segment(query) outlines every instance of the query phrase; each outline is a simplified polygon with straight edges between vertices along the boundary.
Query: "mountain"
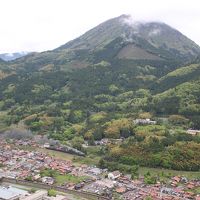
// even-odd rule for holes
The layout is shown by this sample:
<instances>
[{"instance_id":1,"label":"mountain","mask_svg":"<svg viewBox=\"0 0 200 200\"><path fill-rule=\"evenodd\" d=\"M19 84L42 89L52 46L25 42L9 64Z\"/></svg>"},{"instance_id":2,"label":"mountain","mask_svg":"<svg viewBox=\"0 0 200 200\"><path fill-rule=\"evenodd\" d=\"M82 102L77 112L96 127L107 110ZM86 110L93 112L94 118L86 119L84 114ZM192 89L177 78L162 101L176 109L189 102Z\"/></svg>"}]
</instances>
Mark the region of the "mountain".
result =
<instances>
[{"instance_id":1,"label":"mountain","mask_svg":"<svg viewBox=\"0 0 200 200\"><path fill-rule=\"evenodd\" d=\"M188 59L195 58L200 52L199 46L178 31L167 25L163 23L155 22L151 22L147 23L134 21L129 15L123 15L116 18L107 21L99 25L86 33L80 37L58 48L57 50L61 50L68 49L72 50L81 49L85 49L97 51L105 49L114 41L118 41L117 46L118 49L117 56L119 58L136 59L149 59L156 60L167 59L171 58L175 60L178 59L182 59L186 62Z\"/></svg>"},{"instance_id":2,"label":"mountain","mask_svg":"<svg viewBox=\"0 0 200 200\"><path fill-rule=\"evenodd\" d=\"M105 61L111 63L129 63L130 65L134 64L147 63L145 64L154 63L164 65L168 65L168 71L174 69L174 66L179 66L194 60L200 53L200 47L178 31L163 23L155 22L150 22L146 23L142 22L134 22L130 16L126 15L122 15L120 16L109 20L95 27L79 37L63 45L52 51L30 54L15 61L10 64L10 68L13 70L17 69L23 71L51 71L57 69L68 71L72 69L78 69L82 68Z\"/></svg>"},{"instance_id":3,"label":"mountain","mask_svg":"<svg viewBox=\"0 0 200 200\"><path fill-rule=\"evenodd\" d=\"M199 63L200 47L178 31L163 23L153 22L148 23L140 22L134 22L128 15L123 15L116 18L111 19L99 25L76 39L71 41L52 51L48 51L40 53L32 53L12 61L0 63L0 110L3 116L0 127L6 128L13 124L22 124L33 131L47 133L58 139L63 138L65 129L75 125L84 126L84 131L100 126L104 127L106 121L118 118L128 118L136 116L141 112L152 112L156 115L165 115L180 114L186 117L190 120L194 127L198 127L197 119L200 113L199 104ZM99 113L101 120L96 119L91 123L91 115ZM196 91L190 91L193 86ZM189 94L188 98L185 94Z\"/></svg>"},{"instance_id":4,"label":"mountain","mask_svg":"<svg viewBox=\"0 0 200 200\"><path fill-rule=\"evenodd\" d=\"M20 58L24 56L25 56L31 52L23 52L25 51L21 52L9 53L6 53L0 54L0 58L5 61L9 61L14 60L18 58Z\"/></svg>"},{"instance_id":5,"label":"mountain","mask_svg":"<svg viewBox=\"0 0 200 200\"><path fill-rule=\"evenodd\" d=\"M95 153L94 157L101 155L103 159L99 164L102 168L107 168L111 171L128 169L127 165L135 165L182 170L200 171L199 154L195 154L200 150L199 137L187 134L185 130L191 128L200 130L200 47L178 31L163 23L153 22L148 23L140 22L134 22L128 15L124 15L111 19L90 30L78 38L63 45L54 50L40 53L32 53L12 61L7 62L0 59L0 132L15 127L28 129L37 134L48 135L48 137L68 143L79 150L84 151L82 144L84 138L90 144L94 144L94 140L100 140L105 137L114 139L125 138L123 145L110 145ZM133 123L135 118L151 118L159 124L141 126Z\"/></svg>"}]
</instances>

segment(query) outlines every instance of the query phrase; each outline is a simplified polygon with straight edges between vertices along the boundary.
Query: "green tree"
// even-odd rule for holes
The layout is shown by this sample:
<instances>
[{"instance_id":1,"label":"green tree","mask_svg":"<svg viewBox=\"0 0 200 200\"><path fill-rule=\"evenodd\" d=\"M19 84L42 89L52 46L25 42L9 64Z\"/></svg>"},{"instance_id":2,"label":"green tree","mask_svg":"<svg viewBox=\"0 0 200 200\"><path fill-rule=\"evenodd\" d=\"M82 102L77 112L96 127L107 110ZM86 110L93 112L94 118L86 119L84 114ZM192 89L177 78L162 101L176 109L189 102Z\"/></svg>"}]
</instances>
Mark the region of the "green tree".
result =
<instances>
[{"instance_id":1,"label":"green tree","mask_svg":"<svg viewBox=\"0 0 200 200\"><path fill-rule=\"evenodd\" d=\"M134 179L138 177L139 175L139 171L138 173L139 167L138 165L134 165L132 166L131 167L131 178Z\"/></svg>"},{"instance_id":2,"label":"green tree","mask_svg":"<svg viewBox=\"0 0 200 200\"><path fill-rule=\"evenodd\" d=\"M52 197L56 197L57 193L54 189L50 189L49 191L48 189L48 196Z\"/></svg>"},{"instance_id":3,"label":"green tree","mask_svg":"<svg viewBox=\"0 0 200 200\"><path fill-rule=\"evenodd\" d=\"M81 137L75 136L77 137L74 137L71 141L71 145L72 143L73 148L75 148L81 151L82 150L83 150L82 144L84 143L84 139Z\"/></svg>"}]
</instances>

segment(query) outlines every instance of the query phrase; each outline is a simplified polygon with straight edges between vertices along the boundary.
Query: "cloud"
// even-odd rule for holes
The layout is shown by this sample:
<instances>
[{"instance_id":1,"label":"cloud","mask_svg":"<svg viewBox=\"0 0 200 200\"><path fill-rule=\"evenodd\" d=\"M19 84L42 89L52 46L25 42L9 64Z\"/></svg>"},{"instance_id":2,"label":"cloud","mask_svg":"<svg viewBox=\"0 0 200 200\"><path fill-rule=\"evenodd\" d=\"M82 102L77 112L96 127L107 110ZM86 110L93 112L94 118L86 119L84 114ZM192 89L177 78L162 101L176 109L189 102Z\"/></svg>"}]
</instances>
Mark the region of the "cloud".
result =
<instances>
[{"instance_id":1,"label":"cloud","mask_svg":"<svg viewBox=\"0 0 200 200\"><path fill-rule=\"evenodd\" d=\"M178 0L170 0L166 1L154 0L149 1L145 0L135 1L137 0L103 0L99 1L89 0L40 0L1 0L0 25L0 52L31 51L42 51L55 48L77 37L105 20L124 14L130 13L133 17L134 21L162 21L176 28L193 40L199 44L200 44L200 31L199 27L200 15L200 2L197 0L184 1Z\"/></svg>"}]
</instances>

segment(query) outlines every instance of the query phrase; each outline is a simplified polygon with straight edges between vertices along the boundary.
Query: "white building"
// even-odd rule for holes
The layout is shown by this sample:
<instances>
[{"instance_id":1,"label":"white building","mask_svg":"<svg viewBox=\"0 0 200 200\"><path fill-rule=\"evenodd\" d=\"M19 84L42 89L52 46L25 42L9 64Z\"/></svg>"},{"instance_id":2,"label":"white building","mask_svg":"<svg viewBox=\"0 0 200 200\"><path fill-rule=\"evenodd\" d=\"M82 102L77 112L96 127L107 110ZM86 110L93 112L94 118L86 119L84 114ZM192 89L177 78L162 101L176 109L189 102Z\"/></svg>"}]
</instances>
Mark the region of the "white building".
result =
<instances>
[{"instance_id":1,"label":"white building","mask_svg":"<svg viewBox=\"0 0 200 200\"><path fill-rule=\"evenodd\" d=\"M28 196L28 192L11 186L0 186L0 200L17 200L22 198L26 196L27 194Z\"/></svg>"},{"instance_id":2,"label":"white building","mask_svg":"<svg viewBox=\"0 0 200 200\"><path fill-rule=\"evenodd\" d=\"M108 178L114 180L120 177L121 175L122 174L118 171L116 171L108 173Z\"/></svg>"},{"instance_id":3,"label":"white building","mask_svg":"<svg viewBox=\"0 0 200 200\"><path fill-rule=\"evenodd\" d=\"M88 172L89 173L96 176L100 175L102 172L103 171L99 168L93 167L95 168L91 168Z\"/></svg>"},{"instance_id":4,"label":"white building","mask_svg":"<svg viewBox=\"0 0 200 200\"><path fill-rule=\"evenodd\" d=\"M194 135L196 135L200 134L200 130L198 130L188 129L187 132L188 134L196 136Z\"/></svg>"},{"instance_id":5,"label":"white building","mask_svg":"<svg viewBox=\"0 0 200 200\"><path fill-rule=\"evenodd\" d=\"M152 125L156 124L156 121L151 120L148 118L144 119L138 119L134 120L134 123L137 124L154 124Z\"/></svg>"},{"instance_id":6,"label":"white building","mask_svg":"<svg viewBox=\"0 0 200 200\"><path fill-rule=\"evenodd\" d=\"M54 182L54 178L50 177L44 177L41 179L43 181L41 182L49 185L52 185Z\"/></svg>"}]
</instances>

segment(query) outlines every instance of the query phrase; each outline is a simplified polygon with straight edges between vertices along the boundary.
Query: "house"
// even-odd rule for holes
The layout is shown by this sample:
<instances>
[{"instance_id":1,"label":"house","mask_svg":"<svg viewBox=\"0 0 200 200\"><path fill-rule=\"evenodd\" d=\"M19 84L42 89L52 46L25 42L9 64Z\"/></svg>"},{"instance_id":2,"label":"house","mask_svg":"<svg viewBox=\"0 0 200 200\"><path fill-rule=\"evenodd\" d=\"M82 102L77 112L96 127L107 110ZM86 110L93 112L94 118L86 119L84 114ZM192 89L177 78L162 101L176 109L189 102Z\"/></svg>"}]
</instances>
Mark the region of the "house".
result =
<instances>
[{"instance_id":1,"label":"house","mask_svg":"<svg viewBox=\"0 0 200 200\"><path fill-rule=\"evenodd\" d=\"M35 174L37 175L33 176L33 180L37 180L41 178L40 174Z\"/></svg>"},{"instance_id":2,"label":"house","mask_svg":"<svg viewBox=\"0 0 200 200\"><path fill-rule=\"evenodd\" d=\"M193 189L195 186L193 182L189 182L187 185L188 190L189 189Z\"/></svg>"},{"instance_id":3,"label":"house","mask_svg":"<svg viewBox=\"0 0 200 200\"><path fill-rule=\"evenodd\" d=\"M144 119L138 119L134 120L134 123L137 124L143 124L143 125L147 124L147 125L151 124L155 124L158 122L154 121L153 121L148 118Z\"/></svg>"},{"instance_id":4,"label":"house","mask_svg":"<svg viewBox=\"0 0 200 200\"><path fill-rule=\"evenodd\" d=\"M116 192L119 193L125 193L126 191L126 187L118 187L117 189L116 187Z\"/></svg>"},{"instance_id":5,"label":"house","mask_svg":"<svg viewBox=\"0 0 200 200\"><path fill-rule=\"evenodd\" d=\"M80 184L76 184L74 187L75 190L77 190L81 189L84 185L84 183L78 183Z\"/></svg>"},{"instance_id":6,"label":"house","mask_svg":"<svg viewBox=\"0 0 200 200\"><path fill-rule=\"evenodd\" d=\"M172 179L173 181L179 183L181 179L179 176L174 176Z\"/></svg>"},{"instance_id":7,"label":"house","mask_svg":"<svg viewBox=\"0 0 200 200\"><path fill-rule=\"evenodd\" d=\"M41 179L43 181L41 182L49 185L52 185L54 183L54 179L51 177L44 177Z\"/></svg>"},{"instance_id":8,"label":"house","mask_svg":"<svg viewBox=\"0 0 200 200\"><path fill-rule=\"evenodd\" d=\"M108 173L108 178L114 180L120 177L121 175L122 174L118 171L116 171Z\"/></svg>"},{"instance_id":9,"label":"house","mask_svg":"<svg viewBox=\"0 0 200 200\"><path fill-rule=\"evenodd\" d=\"M187 133L194 136L200 134L200 130L197 130L189 129L188 128Z\"/></svg>"},{"instance_id":10,"label":"house","mask_svg":"<svg viewBox=\"0 0 200 200\"><path fill-rule=\"evenodd\" d=\"M92 169L88 170L88 173L96 176L100 175L102 172L103 171L99 168L93 167L95 168L90 168Z\"/></svg>"},{"instance_id":11,"label":"house","mask_svg":"<svg viewBox=\"0 0 200 200\"><path fill-rule=\"evenodd\" d=\"M45 148L49 148L50 146L50 144L48 143L46 143L42 146Z\"/></svg>"},{"instance_id":12,"label":"house","mask_svg":"<svg viewBox=\"0 0 200 200\"><path fill-rule=\"evenodd\" d=\"M3 200L17 200L23 197L25 197L28 193L27 191L20 189L10 186L0 186L0 199Z\"/></svg>"}]
</instances>

